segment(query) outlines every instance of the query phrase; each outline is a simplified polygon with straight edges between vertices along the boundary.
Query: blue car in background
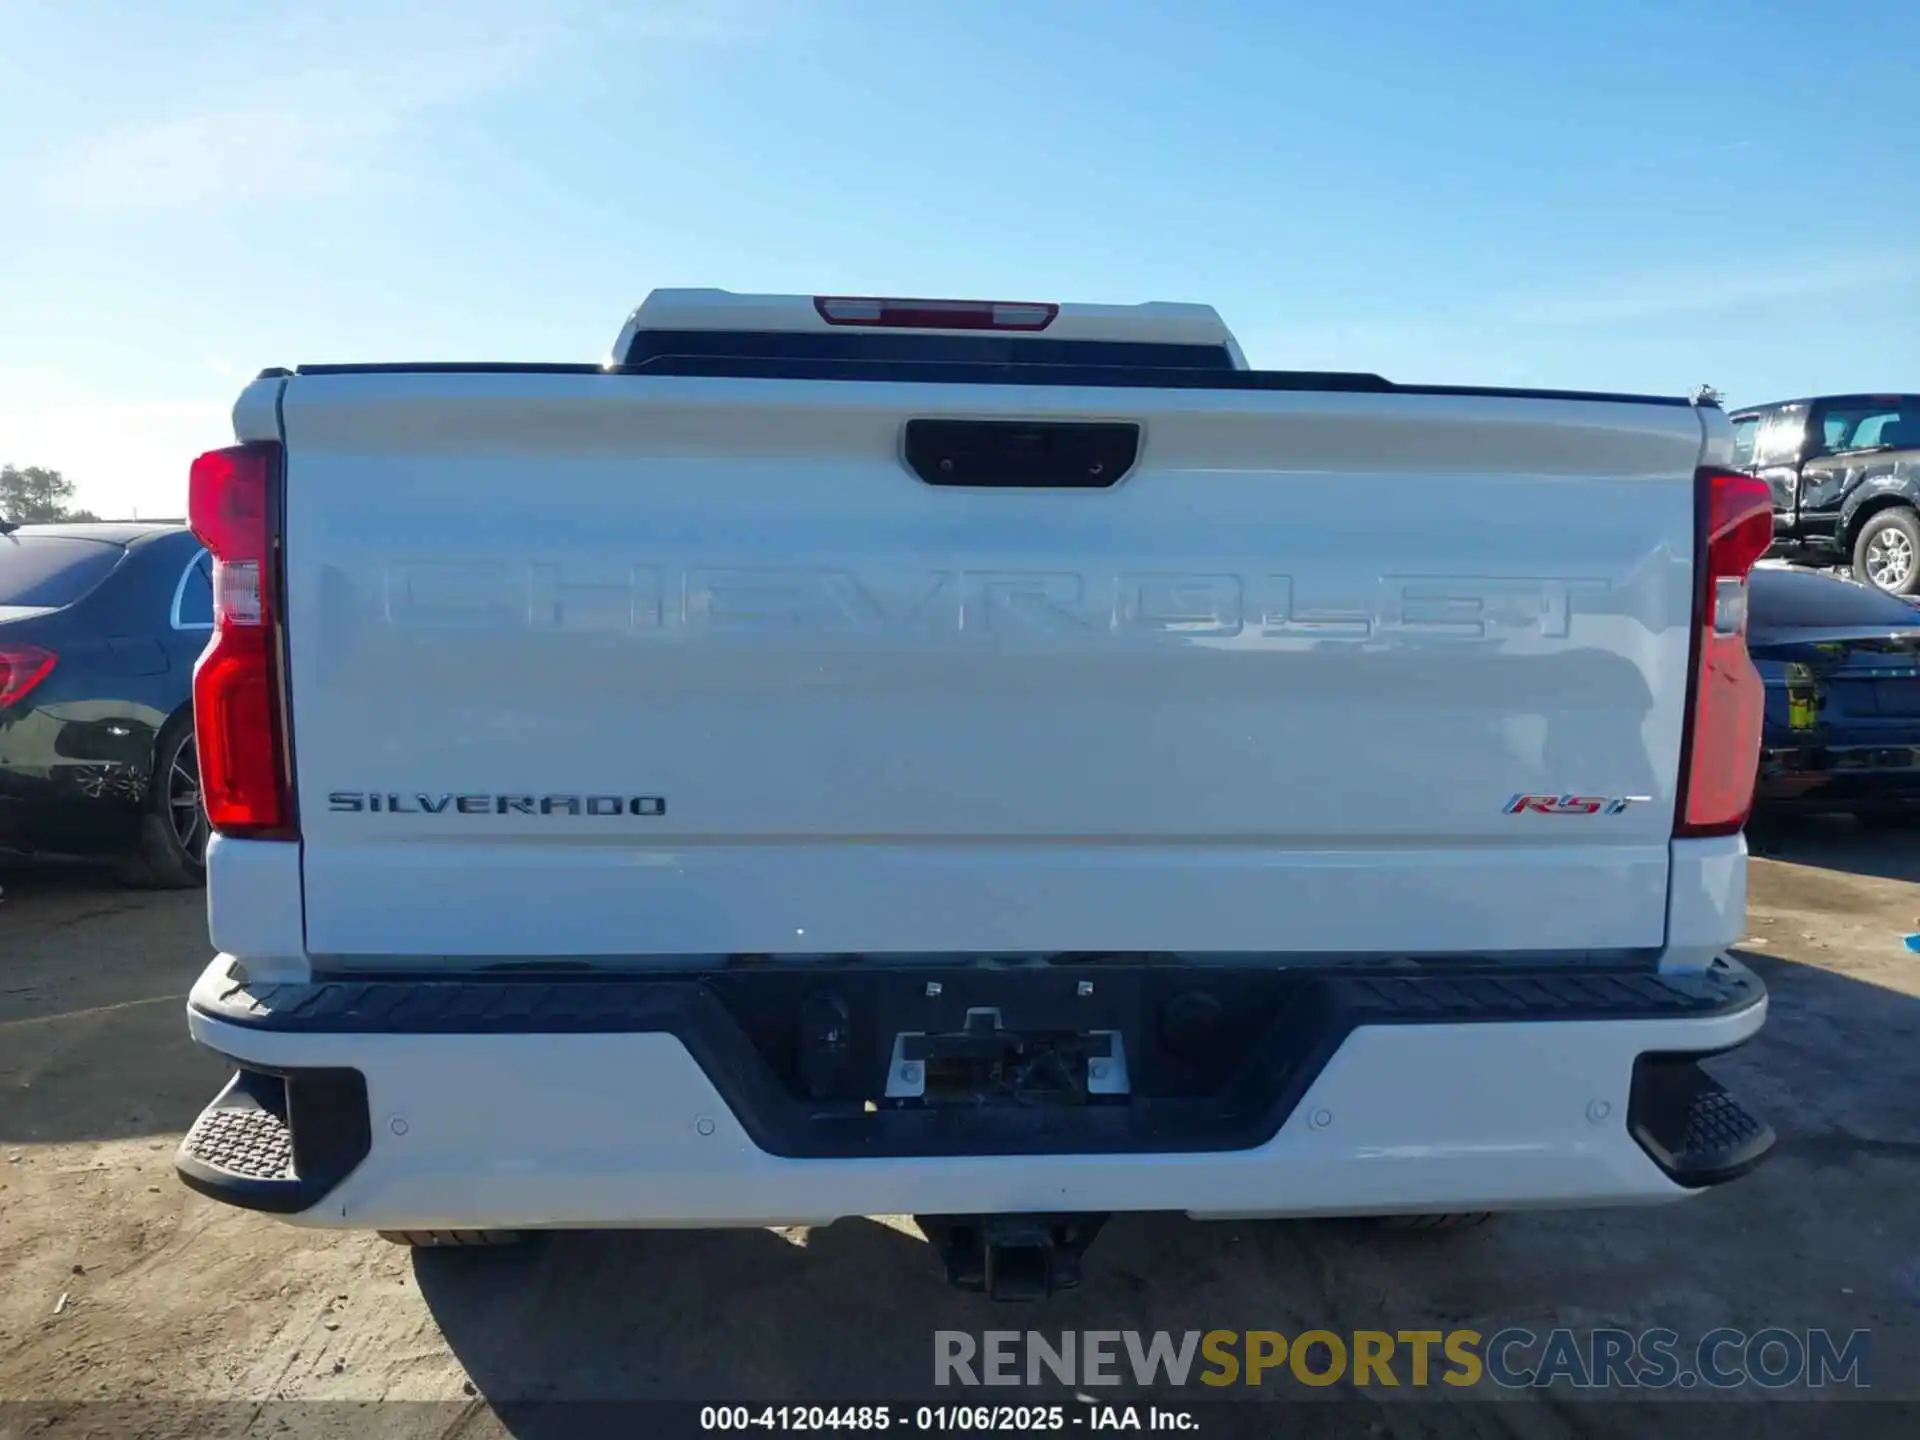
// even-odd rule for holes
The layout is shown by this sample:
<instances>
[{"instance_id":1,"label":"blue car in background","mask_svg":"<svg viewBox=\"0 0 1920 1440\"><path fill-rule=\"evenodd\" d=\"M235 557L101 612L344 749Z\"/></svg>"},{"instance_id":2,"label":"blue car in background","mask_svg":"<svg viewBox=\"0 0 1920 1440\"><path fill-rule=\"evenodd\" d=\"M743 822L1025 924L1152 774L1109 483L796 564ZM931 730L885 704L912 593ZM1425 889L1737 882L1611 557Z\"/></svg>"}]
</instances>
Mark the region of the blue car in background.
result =
<instances>
[{"instance_id":1,"label":"blue car in background","mask_svg":"<svg viewBox=\"0 0 1920 1440\"><path fill-rule=\"evenodd\" d=\"M1785 808L1850 812L1866 820L1920 817L1920 607L1872 587L1812 571L1762 566L1750 581L1749 648L1767 692L1756 804L1760 811Z\"/></svg>"}]
</instances>

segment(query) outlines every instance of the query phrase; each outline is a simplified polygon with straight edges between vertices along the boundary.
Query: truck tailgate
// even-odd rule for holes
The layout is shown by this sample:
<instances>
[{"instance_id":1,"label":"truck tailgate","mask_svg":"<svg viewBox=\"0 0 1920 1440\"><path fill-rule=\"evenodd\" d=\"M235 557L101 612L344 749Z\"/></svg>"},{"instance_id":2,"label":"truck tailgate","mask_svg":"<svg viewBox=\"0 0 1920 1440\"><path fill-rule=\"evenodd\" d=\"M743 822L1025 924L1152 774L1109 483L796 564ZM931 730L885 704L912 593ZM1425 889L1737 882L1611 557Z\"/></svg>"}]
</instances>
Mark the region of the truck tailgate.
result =
<instances>
[{"instance_id":1,"label":"truck tailgate","mask_svg":"<svg viewBox=\"0 0 1920 1440\"><path fill-rule=\"evenodd\" d=\"M309 950L359 967L508 959L957 952L1528 953L1634 949L1661 945L1689 650L1698 416L1684 407L1487 396L1080 388L645 377L627 373L296 374L284 387L287 655ZM1119 484L1097 489L950 488L924 483L901 458L908 420L1122 421L1140 426L1139 459ZM1604 807L1512 805L1525 795L1598 797Z\"/></svg>"}]
</instances>

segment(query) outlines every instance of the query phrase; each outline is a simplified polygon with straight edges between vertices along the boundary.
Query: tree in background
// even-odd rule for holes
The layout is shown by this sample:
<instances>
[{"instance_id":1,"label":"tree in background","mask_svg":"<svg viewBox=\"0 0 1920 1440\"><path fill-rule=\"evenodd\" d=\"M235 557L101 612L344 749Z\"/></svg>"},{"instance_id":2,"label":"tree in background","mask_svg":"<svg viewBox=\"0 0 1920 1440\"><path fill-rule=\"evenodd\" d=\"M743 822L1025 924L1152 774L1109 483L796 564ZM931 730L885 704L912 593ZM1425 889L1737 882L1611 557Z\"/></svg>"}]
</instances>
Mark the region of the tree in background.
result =
<instances>
[{"instance_id":1,"label":"tree in background","mask_svg":"<svg viewBox=\"0 0 1920 1440\"><path fill-rule=\"evenodd\" d=\"M61 521L89 521L99 518L88 511L67 506L74 493L74 485L56 470L34 466L19 468L9 464L0 467L0 520L21 524Z\"/></svg>"}]
</instances>

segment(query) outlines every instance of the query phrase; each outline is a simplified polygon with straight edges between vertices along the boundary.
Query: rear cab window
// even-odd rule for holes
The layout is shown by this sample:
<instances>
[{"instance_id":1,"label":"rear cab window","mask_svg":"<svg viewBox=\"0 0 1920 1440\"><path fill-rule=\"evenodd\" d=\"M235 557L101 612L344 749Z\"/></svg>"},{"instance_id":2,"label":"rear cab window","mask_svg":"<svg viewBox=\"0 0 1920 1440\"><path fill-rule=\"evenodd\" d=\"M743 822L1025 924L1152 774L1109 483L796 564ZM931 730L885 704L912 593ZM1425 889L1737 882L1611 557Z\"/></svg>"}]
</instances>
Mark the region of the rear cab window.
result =
<instances>
[{"instance_id":1,"label":"rear cab window","mask_svg":"<svg viewBox=\"0 0 1920 1440\"><path fill-rule=\"evenodd\" d=\"M1746 468L1752 465L1758 428L1762 417L1758 413L1736 417L1732 420L1733 438L1732 464L1737 468Z\"/></svg>"},{"instance_id":2,"label":"rear cab window","mask_svg":"<svg viewBox=\"0 0 1920 1440\"><path fill-rule=\"evenodd\" d=\"M0 606L26 608L63 608L83 598L113 571L125 553L122 545L77 537L16 533L0 536Z\"/></svg>"}]
</instances>

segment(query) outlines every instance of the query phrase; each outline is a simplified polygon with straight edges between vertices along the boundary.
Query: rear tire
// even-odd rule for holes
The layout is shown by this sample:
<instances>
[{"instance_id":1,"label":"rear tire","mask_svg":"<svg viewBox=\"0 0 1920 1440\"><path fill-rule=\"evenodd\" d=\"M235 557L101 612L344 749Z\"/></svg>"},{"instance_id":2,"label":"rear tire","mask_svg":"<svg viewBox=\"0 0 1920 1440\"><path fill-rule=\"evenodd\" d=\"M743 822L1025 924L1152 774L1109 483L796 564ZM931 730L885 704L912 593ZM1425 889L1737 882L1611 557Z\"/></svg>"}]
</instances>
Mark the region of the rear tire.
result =
<instances>
[{"instance_id":1,"label":"rear tire","mask_svg":"<svg viewBox=\"0 0 1920 1440\"><path fill-rule=\"evenodd\" d=\"M182 718L164 730L156 747L154 768L133 852L121 863L120 874L123 883L139 888L158 889L196 888L205 884L204 856L209 829L200 795L194 734L190 719Z\"/></svg>"},{"instance_id":2,"label":"rear tire","mask_svg":"<svg viewBox=\"0 0 1920 1440\"><path fill-rule=\"evenodd\" d=\"M1904 505L1889 508L1872 515L1860 528L1853 547L1852 572L1855 579L1893 595L1905 597L1920 593L1920 516Z\"/></svg>"},{"instance_id":3,"label":"rear tire","mask_svg":"<svg viewBox=\"0 0 1920 1440\"><path fill-rule=\"evenodd\" d=\"M521 1243L526 1237L523 1232L507 1230L455 1230L389 1231L378 1231L379 1237L392 1243L418 1248L497 1248Z\"/></svg>"}]
</instances>

